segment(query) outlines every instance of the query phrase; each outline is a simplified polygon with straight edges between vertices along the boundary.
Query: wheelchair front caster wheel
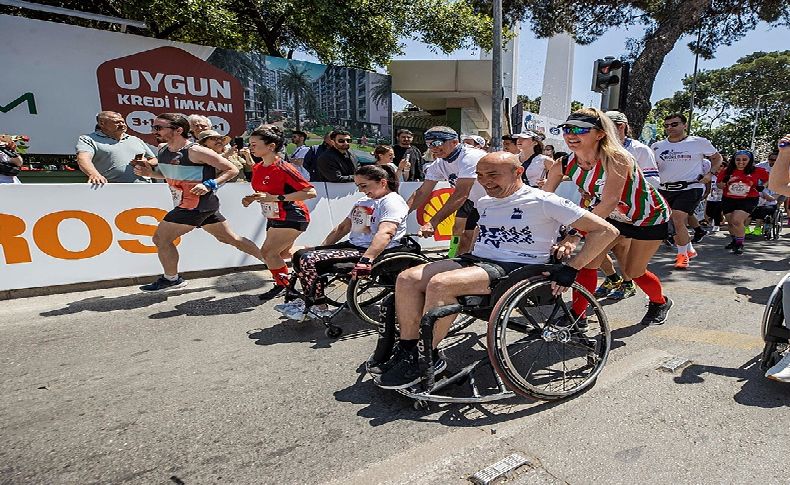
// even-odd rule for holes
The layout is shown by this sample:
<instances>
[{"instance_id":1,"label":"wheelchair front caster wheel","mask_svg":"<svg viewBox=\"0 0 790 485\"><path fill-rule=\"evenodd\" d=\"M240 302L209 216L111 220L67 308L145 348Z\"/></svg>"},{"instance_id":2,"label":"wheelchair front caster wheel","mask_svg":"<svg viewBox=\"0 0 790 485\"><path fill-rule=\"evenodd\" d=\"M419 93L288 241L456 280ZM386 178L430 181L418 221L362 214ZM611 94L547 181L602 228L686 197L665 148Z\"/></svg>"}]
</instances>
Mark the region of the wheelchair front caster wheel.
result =
<instances>
[{"instance_id":1,"label":"wheelchair front caster wheel","mask_svg":"<svg viewBox=\"0 0 790 485\"><path fill-rule=\"evenodd\" d=\"M325 331L325 335L330 338L335 339L341 336L343 332L342 328L341 328L337 326L328 326Z\"/></svg>"},{"instance_id":2,"label":"wheelchair front caster wheel","mask_svg":"<svg viewBox=\"0 0 790 485\"><path fill-rule=\"evenodd\" d=\"M413 406L414 410L419 411L427 411L431 408L429 406L429 402L424 400L415 400L413 404Z\"/></svg>"}]
</instances>

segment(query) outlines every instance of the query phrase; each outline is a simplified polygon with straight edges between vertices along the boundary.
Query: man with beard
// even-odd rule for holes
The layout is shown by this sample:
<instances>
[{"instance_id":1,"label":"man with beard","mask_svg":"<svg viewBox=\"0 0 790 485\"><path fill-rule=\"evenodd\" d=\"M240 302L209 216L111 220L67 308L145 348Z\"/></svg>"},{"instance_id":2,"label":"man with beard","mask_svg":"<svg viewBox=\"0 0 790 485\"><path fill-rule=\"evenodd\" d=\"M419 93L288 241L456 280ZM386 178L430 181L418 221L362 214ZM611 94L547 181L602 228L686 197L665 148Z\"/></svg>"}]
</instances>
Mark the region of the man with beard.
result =
<instances>
[{"instance_id":1,"label":"man with beard","mask_svg":"<svg viewBox=\"0 0 790 485\"><path fill-rule=\"evenodd\" d=\"M260 251L255 243L234 233L225 219L219 211L219 200L215 192L219 186L237 176L239 170L229 161L210 149L188 140L190 125L186 117L175 113L164 113L155 118L152 126L157 142L163 144L159 151L156 164L140 161L134 161L134 173L166 180L173 198L174 208L161 221L153 237L164 272L157 280L140 288L144 291L159 291L183 286L187 283L178 274L179 253L173 241L195 229L200 227L221 242L229 244L263 262Z\"/></svg>"}]
</instances>

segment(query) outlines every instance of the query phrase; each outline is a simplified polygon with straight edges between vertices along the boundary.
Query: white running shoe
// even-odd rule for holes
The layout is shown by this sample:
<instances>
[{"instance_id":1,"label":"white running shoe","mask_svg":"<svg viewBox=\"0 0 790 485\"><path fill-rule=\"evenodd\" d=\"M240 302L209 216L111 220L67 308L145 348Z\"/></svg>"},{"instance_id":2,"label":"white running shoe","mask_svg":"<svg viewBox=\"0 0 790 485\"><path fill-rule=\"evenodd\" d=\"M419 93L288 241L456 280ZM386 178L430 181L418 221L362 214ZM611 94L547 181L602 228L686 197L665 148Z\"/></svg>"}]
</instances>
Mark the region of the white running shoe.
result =
<instances>
[{"instance_id":1,"label":"white running shoe","mask_svg":"<svg viewBox=\"0 0 790 485\"><path fill-rule=\"evenodd\" d=\"M301 321L305 319L305 307L303 301L299 300L299 304L294 305L286 309L282 312L285 317L292 320Z\"/></svg>"},{"instance_id":2,"label":"white running shoe","mask_svg":"<svg viewBox=\"0 0 790 485\"><path fill-rule=\"evenodd\" d=\"M310 315L323 319L324 318L330 318L334 316L335 310L328 308L321 308L318 306L312 306L309 311Z\"/></svg>"},{"instance_id":3,"label":"white running shoe","mask_svg":"<svg viewBox=\"0 0 790 485\"><path fill-rule=\"evenodd\" d=\"M710 231L712 233L716 233L720 230L720 226L718 226L714 225Z\"/></svg>"},{"instance_id":4,"label":"white running shoe","mask_svg":"<svg viewBox=\"0 0 790 485\"><path fill-rule=\"evenodd\" d=\"M275 311L285 314L289 311L292 311L296 307L304 307L304 302L301 300L293 300L293 301L276 305L273 307Z\"/></svg>"},{"instance_id":5,"label":"white running shoe","mask_svg":"<svg viewBox=\"0 0 790 485\"><path fill-rule=\"evenodd\" d=\"M782 359L778 362L766 372L765 376L770 379L781 382L790 382L790 351L784 355Z\"/></svg>"}]
</instances>

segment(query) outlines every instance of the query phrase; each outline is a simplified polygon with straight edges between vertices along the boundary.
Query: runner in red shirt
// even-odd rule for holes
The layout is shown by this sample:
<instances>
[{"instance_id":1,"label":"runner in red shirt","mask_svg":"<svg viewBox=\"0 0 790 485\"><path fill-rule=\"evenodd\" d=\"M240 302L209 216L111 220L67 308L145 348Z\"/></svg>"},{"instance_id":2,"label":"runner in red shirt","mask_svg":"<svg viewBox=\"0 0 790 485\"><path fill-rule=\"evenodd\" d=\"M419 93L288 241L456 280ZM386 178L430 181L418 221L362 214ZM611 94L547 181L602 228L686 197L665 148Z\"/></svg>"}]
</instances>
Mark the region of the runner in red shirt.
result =
<instances>
[{"instance_id":1,"label":"runner in red shirt","mask_svg":"<svg viewBox=\"0 0 790 485\"><path fill-rule=\"evenodd\" d=\"M731 163L717 175L718 187L723 189L722 204L722 210L728 222L728 227L732 240L725 248L732 249L734 254L742 254L745 236L745 222L753 210L757 207L759 200L759 193L767 183L769 174L765 169L754 167L754 154L748 150L739 150L735 154Z\"/></svg>"},{"instance_id":2,"label":"runner in red shirt","mask_svg":"<svg viewBox=\"0 0 790 485\"><path fill-rule=\"evenodd\" d=\"M282 132L276 127L272 126L252 132L250 138L250 151L254 155L263 159L253 167L251 184L255 193L242 198L242 204L246 207L255 202L259 202L263 214L267 221L266 238L261 249L262 255L273 277L275 285L271 290L261 295L261 299L268 300L282 292L288 284L288 271L284 258L290 258L293 245L297 237L306 230L309 223L309 211L304 201L316 197L316 192L312 185L303 177L293 165L282 160L278 154L283 146L284 140Z\"/></svg>"}]
</instances>

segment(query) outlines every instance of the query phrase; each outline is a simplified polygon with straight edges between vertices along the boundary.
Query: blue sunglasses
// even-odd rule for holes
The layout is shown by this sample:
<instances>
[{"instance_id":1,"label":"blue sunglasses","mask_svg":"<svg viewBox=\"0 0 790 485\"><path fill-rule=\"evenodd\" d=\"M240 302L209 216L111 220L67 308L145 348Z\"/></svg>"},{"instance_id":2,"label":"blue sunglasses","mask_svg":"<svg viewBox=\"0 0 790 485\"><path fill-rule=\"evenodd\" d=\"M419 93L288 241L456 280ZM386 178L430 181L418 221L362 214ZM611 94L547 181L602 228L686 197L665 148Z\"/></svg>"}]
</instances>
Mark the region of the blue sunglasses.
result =
<instances>
[{"instance_id":1,"label":"blue sunglasses","mask_svg":"<svg viewBox=\"0 0 790 485\"><path fill-rule=\"evenodd\" d=\"M568 135L570 134L577 135L581 135L586 134L590 132L592 128L586 127L578 127L572 126L574 127L563 127L562 129L564 134Z\"/></svg>"},{"instance_id":2,"label":"blue sunglasses","mask_svg":"<svg viewBox=\"0 0 790 485\"><path fill-rule=\"evenodd\" d=\"M430 147L438 147L443 145L447 140L435 139L433 140L427 141L427 145Z\"/></svg>"}]
</instances>

